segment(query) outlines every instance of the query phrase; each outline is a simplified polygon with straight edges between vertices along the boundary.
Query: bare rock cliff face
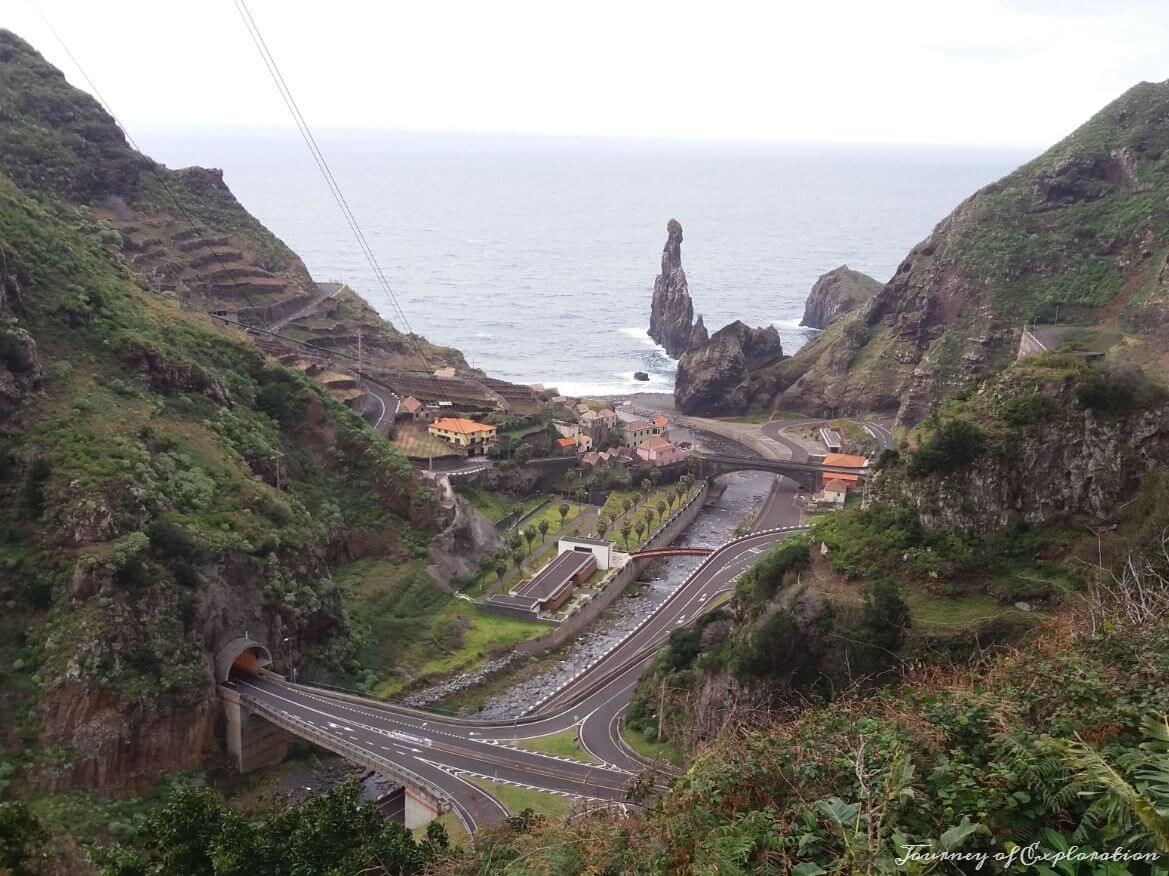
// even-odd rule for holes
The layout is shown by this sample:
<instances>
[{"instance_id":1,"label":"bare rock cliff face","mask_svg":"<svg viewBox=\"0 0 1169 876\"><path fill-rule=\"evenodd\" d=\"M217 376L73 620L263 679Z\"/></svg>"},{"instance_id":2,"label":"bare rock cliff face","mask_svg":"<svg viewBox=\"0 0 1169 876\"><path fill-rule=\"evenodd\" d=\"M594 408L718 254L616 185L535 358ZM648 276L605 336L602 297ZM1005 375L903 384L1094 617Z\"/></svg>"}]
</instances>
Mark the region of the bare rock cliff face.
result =
<instances>
[{"instance_id":1,"label":"bare rock cliff face","mask_svg":"<svg viewBox=\"0 0 1169 876\"><path fill-rule=\"evenodd\" d=\"M1135 496L1144 475L1151 469L1169 464L1169 407L1158 407L1129 417L1103 420L1088 412L1033 428L1006 453L989 454L975 460L968 471L941 477L911 479L899 468L879 472L871 484L870 497L880 501L907 503L915 508L924 527L987 532L1020 523L1037 524L1073 516L1082 516L1104 521L1123 503Z\"/></svg>"},{"instance_id":2,"label":"bare rock cliff face","mask_svg":"<svg viewBox=\"0 0 1169 876\"><path fill-rule=\"evenodd\" d=\"M846 264L820 276L810 291L800 325L818 329L823 329L841 314L853 311L873 297L883 287L880 282L861 272L850 269Z\"/></svg>"},{"instance_id":3,"label":"bare rock cliff face","mask_svg":"<svg viewBox=\"0 0 1169 876\"><path fill-rule=\"evenodd\" d=\"M680 359L675 381L675 405L683 413L713 416L742 414L751 406L753 395L750 377L753 371L764 368L778 361L783 355L780 338L774 326L751 328L739 320L718 331L705 343L685 353Z\"/></svg>"},{"instance_id":4,"label":"bare rock cliff face","mask_svg":"<svg viewBox=\"0 0 1169 876\"><path fill-rule=\"evenodd\" d=\"M687 351L707 341L709 337L700 315L695 321L685 273L681 265L681 243L683 238L682 227L677 220L671 219L667 225L668 237L662 254L661 273L655 278L650 324L648 332L652 339L663 346L671 357L677 358Z\"/></svg>"}]
</instances>

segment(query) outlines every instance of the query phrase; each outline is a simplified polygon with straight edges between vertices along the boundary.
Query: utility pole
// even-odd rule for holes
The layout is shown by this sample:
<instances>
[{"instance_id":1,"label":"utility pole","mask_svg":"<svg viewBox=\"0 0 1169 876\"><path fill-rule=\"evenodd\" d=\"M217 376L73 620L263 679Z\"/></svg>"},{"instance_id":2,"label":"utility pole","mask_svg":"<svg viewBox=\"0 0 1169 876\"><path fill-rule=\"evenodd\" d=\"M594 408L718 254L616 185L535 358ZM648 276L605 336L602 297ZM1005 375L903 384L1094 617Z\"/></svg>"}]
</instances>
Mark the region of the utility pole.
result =
<instances>
[{"instance_id":1,"label":"utility pole","mask_svg":"<svg viewBox=\"0 0 1169 876\"><path fill-rule=\"evenodd\" d=\"M357 372L360 377L362 371L363 347L363 328L359 323L357 331Z\"/></svg>"},{"instance_id":2,"label":"utility pole","mask_svg":"<svg viewBox=\"0 0 1169 876\"><path fill-rule=\"evenodd\" d=\"M276 489L283 491L282 467L281 460L285 454L280 451L276 451L271 458L275 465Z\"/></svg>"}]
</instances>

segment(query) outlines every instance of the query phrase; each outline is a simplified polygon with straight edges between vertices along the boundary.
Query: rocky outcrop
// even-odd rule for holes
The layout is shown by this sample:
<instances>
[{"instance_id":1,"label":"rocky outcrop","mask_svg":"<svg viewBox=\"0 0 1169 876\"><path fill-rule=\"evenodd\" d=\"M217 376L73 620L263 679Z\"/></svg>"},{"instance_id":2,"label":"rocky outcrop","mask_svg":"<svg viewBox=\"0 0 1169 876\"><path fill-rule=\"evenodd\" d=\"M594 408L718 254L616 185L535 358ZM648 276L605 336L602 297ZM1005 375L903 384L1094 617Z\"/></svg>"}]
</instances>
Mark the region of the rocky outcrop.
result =
<instances>
[{"instance_id":1,"label":"rocky outcrop","mask_svg":"<svg viewBox=\"0 0 1169 876\"><path fill-rule=\"evenodd\" d=\"M880 282L861 272L850 269L846 264L820 276L813 286L805 304L804 314L800 325L823 330L839 315L852 311L872 298L883 287Z\"/></svg>"},{"instance_id":2,"label":"rocky outcrop","mask_svg":"<svg viewBox=\"0 0 1169 876\"><path fill-rule=\"evenodd\" d=\"M870 301L837 320L796 354L773 385L775 405L824 415L889 410L906 426L918 422L943 401L961 393L1012 362L1025 322L1061 320L1133 333L1141 361L1161 361L1169 344L1169 273L1165 254L1169 247L1169 179L1162 170L1169 147L1169 83L1141 83L1050 150L965 200L905 257L892 278Z\"/></svg>"},{"instance_id":3,"label":"rocky outcrop","mask_svg":"<svg viewBox=\"0 0 1169 876\"><path fill-rule=\"evenodd\" d=\"M458 579L476 573L478 560L485 554L500 548L502 543L491 521L478 511L465 498L451 494L453 518L449 526L430 542L431 565L427 568L430 575L444 585L449 585Z\"/></svg>"},{"instance_id":4,"label":"rocky outcrop","mask_svg":"<svg viewBox=\"0 0 1169 876\"><path fill-rule=\"evenodd\" d=\"M752 405L751 373L776 363L783 355L780 337L774 326L752 328L738 320L715 333L707 342L686 352L680 359L676 376L674 396L676 406L682 413L715 416L741 414Z\"/></svg>"},{"instance_id":5,"label":"rocky outcrop","mask_svg":"<svg viewBox=\"0 0 1169 876\"><path fill-rule=\"evenodd\" d=\"M872 500L914 507L923 526L966 532L989 532L1020 524L1034 525L1070 517L1085 517L1097 521L1109 519L1119 507L1135 497L1147 472L1169 465L1169 403L1160 401L1148 406L1136 406L1125 415L1100 415L1078 401L1076 378L1062 377L1055 368L1056 379L1037 389L1023 378L1030 369L1025 365L983 385L958 411L957 415L987 431L986 449L959 471L913 477L911 464L880 467L867 493ZM994 418L994 411L1011 410L1016 418L1029 416L1037 422L1014 428Z\"/></svg>"},{"instance_id":6,"label":"rocky outcrop","mask_svg":"<svg viewBox=\"0 0 1169 876\"><path fill-rule=\"evenodd\" d=\"M661 273L655 278L650 323L648 333L653 340L663 346L670 357L678 358L687 351L707 341L708 335L701 316L695 320L685 273L681 265L681 245L683 238L682 227L676 219L670 219L667 225L668 237L662 254Z\"/></svg>"}]
</instances>

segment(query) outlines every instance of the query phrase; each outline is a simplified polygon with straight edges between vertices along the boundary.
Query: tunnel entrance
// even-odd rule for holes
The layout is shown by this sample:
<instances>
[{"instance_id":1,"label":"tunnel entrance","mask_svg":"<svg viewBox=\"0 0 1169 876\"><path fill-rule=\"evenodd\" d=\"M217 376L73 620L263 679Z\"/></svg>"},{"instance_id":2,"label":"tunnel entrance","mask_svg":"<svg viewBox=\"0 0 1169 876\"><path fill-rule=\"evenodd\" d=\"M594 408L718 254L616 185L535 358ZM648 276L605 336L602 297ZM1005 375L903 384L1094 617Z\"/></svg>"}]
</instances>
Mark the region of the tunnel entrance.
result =
<instances>
[{"instance_id":1,"label":"tunnel entrance","mask_svg":"<svg viewBox=\"0 0 1169 876\"><path fill-rule=\"evenodd\" d=\"M271 653L266 646L247 637L236 637L221 648L216 658L216 680L221 683L228 681L233 670L239 670L255 674L272 663Z\"/></svg>"}]
</instances>

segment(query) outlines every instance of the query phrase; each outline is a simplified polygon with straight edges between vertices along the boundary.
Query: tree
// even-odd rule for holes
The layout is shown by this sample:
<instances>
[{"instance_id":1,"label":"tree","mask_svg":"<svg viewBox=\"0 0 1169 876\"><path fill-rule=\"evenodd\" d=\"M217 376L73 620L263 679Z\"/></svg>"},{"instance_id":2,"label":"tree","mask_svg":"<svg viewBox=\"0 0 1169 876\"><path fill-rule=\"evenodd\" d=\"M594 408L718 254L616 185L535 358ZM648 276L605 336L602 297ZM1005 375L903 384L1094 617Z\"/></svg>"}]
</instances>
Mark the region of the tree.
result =
<instances>
[{"instance_id":1,"label":"tree","mask_svg":"<svg viewBox=\"0 0 1169 876\"><path fill-rule=\"evenodd\" d=\"M502 581L510 565L505 555L495 558L493 567L498 581Z\"/></svg>"},{"instance_id":2,"label":"tree","mask_svg":"<svg viewBox=\"0 0 1169 876\"><path fill-rule=\"evenodd\" d=\"M539 536L539 532L535 526L529 526L524 529L523 536L525 542L528 550L530 552L532 548L532 543L536 541Z\"/></svg>"},{"instance_id":3,"label":"tree","mask_svg":"<svg viewBox=\"0 0 1169 876\"><path fill-rule=\"evenodd\" d=\"M537 526L541 538L546 537L551 525L548 519L542 517Z\"/></svg>"},{"instance_id":4,"label":"tree","mask_svg":"<svg viewBox=\"0 0 1169 876\"><path fill-rule=\"evenodd\" d=\"M628 516L630 510L634 507L635 501L633 497L626 496L622 501L622 506L625 516Z\"/></svg>"},{"instance_id":5,"label":"tree","mask_svg":"<svg viewBox=\"0 0 1169 876\"><path fill-rule=\"evenodd\" d=\"M512 530L508 535L506 539L506 545L509 553L513 553L521 546L522 538L518 530Z\"/></svg>"},{"instance_id":6,"label":"tree","mask_svg":"<svg viewBox=\"0 0 1169 876\"><path fill-rule=\"evenodd\" d=\"M663 499L659 499L656 505L656 508L658 513L658 517L664 521L668 507L667 502Z\"/></svg>"},{"instance_id":7,"label":"tree","mask_svg":"<svg viewBox=\"0 0 1169 876\"><path fill-rule=\"evenodd\" d=\"M561 527L563 527L570 510L569 504L563 501L558 507L558 512L560 516Z\"/></svg>"},{"instance_id":8,"label":"tree","mask_svg":"<svg viewBox=\"0 0 1169 876\"><path fill-rule=\"evenodd\" d=\"M189 783L172 792L165 802L148 817L139 835L149 860L127 854L128 848L95 849L92 856L104 876L128 876L132 873L160 872L180 876L257 873L420 873L449 845L444 828L432 822L420 843L402 825L387 820L372 802L363 803L355 780L324 794L316 794L303 803L282 802L256 823L222 803L210 789Z\"/></svg>"},{"instance_id":9,"label":"tree","mask_svg":"<svg viewBox=\"0 0 1169 876\"><path fill-rule=\"evenodd\" d=\"M45 839L44 828L23 802L1 802L0 807L0 872L4 873L23 874L31 871L26 868L33 855L42 845Z\"/></svg>"},{"instance_id":10,"label":"tree","mask_svg":"<svg viewBox=\"0 0 1169 876\"><path fill-rule=\"evenodd\" d=\"M622 536L624 547L629 548L629 541L633 528L627 520L622 526L620 530Z\"/></svg>"},{"instance_id":11,"label":"tree","mask_svg":"<svg viewBox=\"0 0 1169 876\"><path fill-rule=\"evenodd\" d=\"M527 554L520 547L511 552L512 563L519 572L522 568L522 564Z\"/></svg>"},{"instance_id":12,"label":"tree","mask_svg":"<svg viewBox=\"0 0 1169 876\"><path fill-rule=\"evenodd\" d=\"M597 528L597 533L600 538L604 538L612 522L608 517L602 517L598 519Z\"/></svg>"},{"instance_id":13,"label":"tree","mask_svg":"<svg viewBox=\"0 0 1169 876\"><path fill-rule=\"evenodd\" d=\"M639 544L646 529L646 524L644 520L639 519L633 526L637 536L638 542Z\"/></svg>"},{"instance_id":14,"label":"tree","mask_svg":"<svg viewBox=\"0 0 1169 876\"><path fill-rule=\"evenodd\" d=\"M647 507L643 515L647 527L647 531L652 531L656 512L653 507Z\"/></svg>"}]
</instances>

